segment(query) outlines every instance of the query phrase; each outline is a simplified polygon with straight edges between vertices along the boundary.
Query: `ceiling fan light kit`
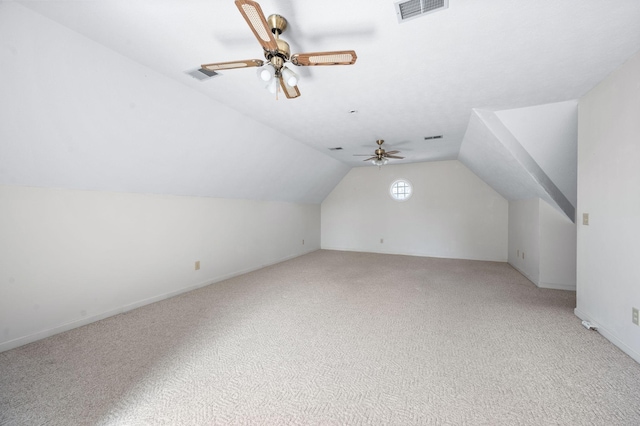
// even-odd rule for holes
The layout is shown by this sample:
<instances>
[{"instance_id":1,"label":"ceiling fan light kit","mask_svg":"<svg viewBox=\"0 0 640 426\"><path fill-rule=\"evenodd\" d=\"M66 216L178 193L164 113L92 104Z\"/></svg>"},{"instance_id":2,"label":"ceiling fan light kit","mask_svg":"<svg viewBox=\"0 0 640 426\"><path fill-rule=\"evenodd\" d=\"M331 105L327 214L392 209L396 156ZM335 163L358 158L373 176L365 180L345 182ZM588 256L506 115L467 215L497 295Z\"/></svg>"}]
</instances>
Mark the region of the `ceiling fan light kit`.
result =
<instances>
[{"instance_id":1,"label":"ceiling fan light kit","mask_svg":"<svg viewBox=\"0 0 640 426\"><path fill-rule=\"evenodd\" d=\"M266 89L272 94L276 94L278 87L277 79L274 78L267 82L267 83L265 86Z\"/></svg>"},{"instance_id":2,"label":"ceiling fan light kit","mask_svg":"<svg viewBox=\"0 0 640 426\"><path fill-rule=\"evenodd\" d=\"M386 158L377 158L372 160L371 159L372 164L381 167L379 166L385 165L387 164L389 160Z\"/></svg>"},{"instance_id":3,"label":"ceiling fan light kit","mask_svg":"<svg viewBox=\"0 0 640 426\"><path fill-rule=\"evenodd\" d=\"M259 68L258 68L257 72L258 76L262 81L267 82L271 81L275 76L275 72L276 72L275 68L270 64L266 64Z\"/></svg>"},{"instance_id":4,"label":"ceiling fan light kit","mask_svg":"<svg viewBox=\"0 0 640 426\"><path fill-rule=\"evenodd\" d=\"M356 62L357 57L354 50L308 53L298 53L291 55L289 43L279 38L289 24L283 16L275 14L265 17L259 4L252 0L235 0L235 4L247 23L263 49L267 65L261 60L246 60L205 64L200 67L205 70L214 72L223 69L254 67L259 67L258 74L259 78L268 83L266 88L273 93L277 93L278 87L282 89L288 99L300 97L300 92L297 86L299 79L298 75L284 65L288 62L296 66L345 65L350 65ZM280 82L279 86L276 80Z\"/></svg>"},{"instance_id":5,"label":"ceiling fan light kit","mask_svg":"<svg viewBox=\"0 0 640 426\"><path fill-rule=\"evenodd\" d=\"M286 66L282 68L282 73L281 71L282 76L287 84L292 87L296 86L298 82L298 75L289 69Z\"/></svg>"}]
</instances>

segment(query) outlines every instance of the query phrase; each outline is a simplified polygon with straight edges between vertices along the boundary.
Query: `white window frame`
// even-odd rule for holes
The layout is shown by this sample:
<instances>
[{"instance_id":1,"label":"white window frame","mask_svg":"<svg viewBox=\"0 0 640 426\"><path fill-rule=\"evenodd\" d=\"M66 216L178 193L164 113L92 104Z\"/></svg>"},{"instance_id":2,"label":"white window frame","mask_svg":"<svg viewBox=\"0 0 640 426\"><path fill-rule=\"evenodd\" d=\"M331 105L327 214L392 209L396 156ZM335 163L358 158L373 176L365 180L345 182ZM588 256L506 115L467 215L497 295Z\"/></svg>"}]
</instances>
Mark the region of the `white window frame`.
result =
<instances>
[{"instance_id":1,"label":"white window frame","mask_svg":"<svg viewBox=\"0 0 640 426\"><path fill-rule=\"evenodd\" d=\"M396 179L391 185L389 189L389 193L391 197L394 201L402 202L406 201L412 197L413 193L413 187L411 183L411 182L406 179ZM397 198L395 193L394 192L394 188L397 184L402 182L406 184L406 187L408 187L408 192L406 197L402 198Z\"/></svg>"}]
</instances>

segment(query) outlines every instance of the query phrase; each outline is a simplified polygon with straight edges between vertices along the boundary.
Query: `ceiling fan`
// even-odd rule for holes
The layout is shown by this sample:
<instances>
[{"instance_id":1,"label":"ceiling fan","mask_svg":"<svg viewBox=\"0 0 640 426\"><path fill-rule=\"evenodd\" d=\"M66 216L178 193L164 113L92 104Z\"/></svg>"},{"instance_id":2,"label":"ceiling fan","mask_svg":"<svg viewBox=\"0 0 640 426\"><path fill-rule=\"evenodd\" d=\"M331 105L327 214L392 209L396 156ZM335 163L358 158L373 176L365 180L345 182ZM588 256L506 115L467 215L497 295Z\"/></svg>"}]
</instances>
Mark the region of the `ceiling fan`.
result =
<instances>
[{"instance_id":1,"label":"ceiling fan","mask_svg":"<svg viewBox=\"0 0 640 426\"><path fill-rule=\"evenodd\" d=\"M385 141L381 139L376 141L378 148L374 151L375 155L362 161L371 161L372 164L380 166L388 163L388 159L403 159L405 158L400 156L394 155L401 152L397 150L386 152L382 145ZM370 154L366 154L360 155L356 154L353 156L367 156Z\"/></svg>"},{"instance_id":2,"label":"ceiling fan","mask_svg":"<svg viewBox=\"0 0 640 426\"><path fill-rule=\"evenodd\" d=\"M272 14L266 19L258 3L251 0L235 0L236 5L264 50L264 54L267 63L259 59L203 64L201 68L208 71L215 71L238 68L255 67L262 67L259 73L260 77L268 84L267 89L277 94L278 84L289 99L300 97L300 92L297 86L298 78L296 74L284 65L288 62L297 66L344 65L350 65L355 63L357 58L355 51L351 50L308 53L298 53L291 55L289 44L278 37L287 29L288 21L280 15Z\"/></svg>"}]
</instances>

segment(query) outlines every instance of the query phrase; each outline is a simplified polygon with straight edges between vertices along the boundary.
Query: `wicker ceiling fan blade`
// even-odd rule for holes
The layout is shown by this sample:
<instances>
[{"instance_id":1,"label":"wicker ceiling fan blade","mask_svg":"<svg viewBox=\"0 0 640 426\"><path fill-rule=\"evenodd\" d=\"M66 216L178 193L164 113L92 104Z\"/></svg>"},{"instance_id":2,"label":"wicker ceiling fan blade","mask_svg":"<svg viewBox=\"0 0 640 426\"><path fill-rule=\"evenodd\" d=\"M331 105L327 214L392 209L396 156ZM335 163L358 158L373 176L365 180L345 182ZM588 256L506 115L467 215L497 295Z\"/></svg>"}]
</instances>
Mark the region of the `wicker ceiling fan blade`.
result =
<instances>
[{"instance_id":1,"label":"wicker ceiling fan blade","mask_svg":"<svg viewBox=\"0 0 640 426\"><path fill-rule=\"evenodd\" d=\"M397 150L392 150L394 151L387 151L386 154L390 154L391 155L396 154L401 152Z\"/></svg>"},{"instance_id":2,"label":"wicker ceiling fan blade","mask_svg":"<svg viewBox=\"0 0 640 426\"><path fill-rule=\"evenodd\" d=\"M288 99L292 99L296 98L300 96L300 93L296 85L292 87L288 85L287 85L282 76L279 77L281 88L282 88L285 95Z\"/></svg>"},{"instance_id":3,"label":"wicker ceiling fan blade","mask_svg":"<svg viewBox=\"0 0 640 426\"><path fill-rule=\"evenodd\" d=\"M398 159L404 159L404 157L392 155L385 155L383 156L387 158Z\"/></svg>"},{"instance_id":4,"label":"wicker ceiling fan blade","mask_svg":"<svg viewBox=\"0 0 640 426\"><path fill-rule=\"evenodd\" d=\"M329 51L310 53L300 53L290 56L290 45L279 36L285 31L288 25L287 20L281 15L273 14L266 18L258 2L251 0L235 0L236 6L256 38L263 48L266 61L256 59L202 64L201 71L215 72L221 70L251 67L262 67L265 63L272 65L265 70L270 71L270 77L278 78L280 87L288 99L293 99L301 96L297 83L292 80L297 76L290 69L284 66L288 62L298 66L349 65L356 63L357 56L354 50ZM273 84L278 82L271 82L270 90L273 90ZM292 87L288 82L297 84ZM294 74L290 77L287 73ZM284 79L281 74L285 74Z\"/></svg>"},{"instance_id":5,"label":"wicker ceiling fan blade","mask_svg":"<svg viewBox=\"0 0 640 426\"><path fill-rule=\"evenodd\" d=\"M267 22L260 6L257 2L250 0L235 0L236 5L259 42L265 51L276 51L278 46L276 41Z\"/></svg>"},{"instance_id":6,"label":"wicker ceiling fan blade","mask_svg":"<svg viewBox=\"0 0 640 426\"><path fill-rule=\"evenodd\" d=\"M355 63L357 58L355 51L351 50L344 51L319 52L311 53L298 53L291 56L291 61L294 65L303 66L341 65L350 65Z\"/></svg>"},{"instance_id":7,"label":"wicker ceiling fan blade","mask_svg":"<svg viewBox=\"0 0 640 426\"><path fill-rule=\"evenodd\" d=\"M201 65L201 69L202 68L209 71L216 71L228 69L244 68L249 67L260 67L265 63L261 60L253 60L247 60L224 62L205 64Z\"/></svg>"},{"instance_id":8,"label":"wicker ceiling fan blade","mask_svg":"<svg viewBox=\"0 0 640 426\"><path fill-rule=\"evenodd\" d=\"M374 160L378 158L377 156L373 156L373 157L368 158L362 161L368 162L366 161L369 161Z\"/></svg>"}]
</instances>

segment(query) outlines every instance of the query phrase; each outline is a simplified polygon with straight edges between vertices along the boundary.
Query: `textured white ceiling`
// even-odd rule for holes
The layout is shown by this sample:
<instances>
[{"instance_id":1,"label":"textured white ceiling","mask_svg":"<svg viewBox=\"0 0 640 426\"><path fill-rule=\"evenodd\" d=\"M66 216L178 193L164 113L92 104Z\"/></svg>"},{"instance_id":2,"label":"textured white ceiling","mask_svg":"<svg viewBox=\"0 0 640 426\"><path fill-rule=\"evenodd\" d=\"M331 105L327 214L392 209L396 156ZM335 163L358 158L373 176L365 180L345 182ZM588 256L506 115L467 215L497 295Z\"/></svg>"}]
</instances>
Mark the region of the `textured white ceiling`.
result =
<instances>
[{"instance_id":1,"label":"textured white ceiling","mask_svg":"<svg viewBox=\"0 0 640 426\"><path fill-rule=\"evenodd\" d=\"M512 109L579 98L640 49L640 1L634 0L607 2L600 0L542 0L527 2L507 0L452 0L448 10L398 24L392 1L367 0L304 2L289 0L265 0L260 2L265 14L280 13L290 21L284 36L295 52L355 49L359 59L354 66L295 69L303 76L299 84L302 96L296 100L277 100L260 86L253 70L230 70L202 83L184 73L204 63L242 59L260 59L262 50L231 0L177 0L25 1L21 4L129 58L199 92L278 132L350 165L364 165L354 154L373 152L375 139L386 139L389 149L400 149L408 162L456 158L473 108ZM423 141L424 136L444 134L443 141ZM344 147L343 151L327 151L334 146Z\"/></svg>"}]
</instances>

